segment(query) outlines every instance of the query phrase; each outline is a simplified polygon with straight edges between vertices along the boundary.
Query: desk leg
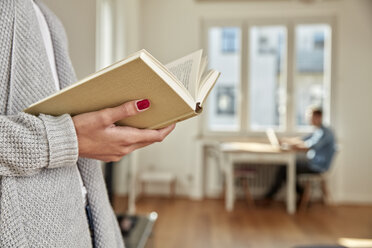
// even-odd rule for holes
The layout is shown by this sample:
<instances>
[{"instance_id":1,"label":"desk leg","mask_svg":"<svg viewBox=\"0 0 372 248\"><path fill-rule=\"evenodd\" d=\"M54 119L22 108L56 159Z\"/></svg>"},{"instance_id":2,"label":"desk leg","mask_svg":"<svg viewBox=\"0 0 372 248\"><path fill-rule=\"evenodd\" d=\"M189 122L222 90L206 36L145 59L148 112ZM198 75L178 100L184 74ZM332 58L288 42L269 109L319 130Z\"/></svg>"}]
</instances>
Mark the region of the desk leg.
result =
<instances>
[{"instance_id":1,"label":"desk leg","mask_svg":"<svg viewBox=\"0 0 372 248\"><path fill-rule=\"evenodd\" d=\"M225 172L225 178L226 188L225 195L226 193L225 200L225 206L227 211L230 212L233 210L235 197L234 186L234 174L233 176L234 170L234 166L233 162L230 158L229 155L225 154L224 156Z\"/></svg>"},{"instance_id":2,"label":"desk leg","mask_svg":"<svg viewBox=\"0 0 372 248\"><path fill-rule=\"evenodd\" d=\"M294 214L296 210L296 194L295 196L296 180L295 175L296 173L295 156L294 154L290 154L289 157L287 167L287 212L290 214Z\"/></svg>"}]
</instances>

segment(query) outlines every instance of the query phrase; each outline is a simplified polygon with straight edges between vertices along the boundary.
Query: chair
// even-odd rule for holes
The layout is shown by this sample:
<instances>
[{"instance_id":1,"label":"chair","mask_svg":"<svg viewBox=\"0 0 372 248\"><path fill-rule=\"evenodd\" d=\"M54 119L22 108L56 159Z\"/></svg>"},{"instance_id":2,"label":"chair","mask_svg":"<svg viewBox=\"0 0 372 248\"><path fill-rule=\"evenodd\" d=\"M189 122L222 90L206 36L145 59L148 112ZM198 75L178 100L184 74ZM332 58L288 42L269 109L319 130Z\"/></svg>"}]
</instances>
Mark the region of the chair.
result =
<instances>
[{"instance_id":1,"label":"chair","mask_svg":"<svg viewBox=\"0 0 372 248\"><path fill-rule=\"evenodd\" d=\"M256 170L251 168L246 167L243 163L240 165L234 166L234 181L238 181L242 187L243 188L246 199L249 206L254 207L255 205L254 200L251 194L249 187L249 180L255 177L256 177Z\"/></svg>"},{"instance_id":2,"label":"chair","mask_svg":"<svg viewBox=\"0 0 372 248\"><path fill-rule=\"evenodd\" d=\"M322 200L323 204L327 205L330 201L329 199L328 182L333 170L333 163L334 165L336 155L339 151L340 150L338 146L336 146L336 151L332 160L330 168L326 172L318 174L302 174L297 177L299 181L304 183L304 192L301 201L300 200L299 210L302 211L306 210L308 208L311 198L312 190L314 186L320 186L320 187L322 194Z\"/></svg>"},{"instance_id":3,"label":"chair","mask_svg":"<svg viewBox=\"0 0 372 248\"><path fill-rule=\"evenodd\" d=\"M234 166L233 181L239 183L242 187L244 191L245 197L249 206L254 207L255 205L254 200L250 191L249 186L249 179L254 178L256 175L256 170L247 167L243 165L239 165L241 166ZM208 151L210 155L214 156L219 167L223 174L226 183L227 171L226 173L226 167L223 163L224 159L223 160L222 152L220 149L220 145L221 144L217 143L215 145L210 147ZM227 192L226 188L226 184L225 182L224 185L222 193L222 196L225 197Z\"/></svg>"},{"instance_id":4,"label":"chair","mask_svg":"<svg viewBox=\"0 0 372 248\"><path fill-rule=\"evenodd\" d=\"M304 192L300 202L299 209L301 211L303 211L307 209L309 205L312 193L313 188L317 186L321 188L323 205L324 203L326 206L329 202L328 181L330 173L326 172L327 173L315 174L303 174L298 176L298 180L301 182L304 182Z\"/></svg>"}]
</instances>

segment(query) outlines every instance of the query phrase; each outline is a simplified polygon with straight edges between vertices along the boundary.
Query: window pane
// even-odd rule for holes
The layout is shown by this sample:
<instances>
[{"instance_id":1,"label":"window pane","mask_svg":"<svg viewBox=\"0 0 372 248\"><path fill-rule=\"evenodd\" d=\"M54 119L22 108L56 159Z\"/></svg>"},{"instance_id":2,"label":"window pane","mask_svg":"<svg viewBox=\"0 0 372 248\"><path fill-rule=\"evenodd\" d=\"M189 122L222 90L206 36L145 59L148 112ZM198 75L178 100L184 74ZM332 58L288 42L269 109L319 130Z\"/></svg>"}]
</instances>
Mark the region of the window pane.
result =
<instances>
[{"instance_id":1,"label":"window pane","mask_svg":"<svg viewBox=\"0 0 372 248\"><path fill-rule=\"evenodd\" d=\"M329 119L329 105L330 69L331 37L331 29L329 25L298 25L295 30L296 34L296 66L294 81L295 79L296 99L296 127L302 129L310 126L306 118L306 111L311 106L323 107L324 118L327 123Z\"/></svg>"},{"instance_id":2,"label":"window pane","mask_svg":"<svg viewBox=\"0 0 372 248\"><path fill-rule=\"evenodd\" d=\"M286 27L282 26L260 26L250 28L249 72L250 128L253 130L261 130L269 127L274 128L285 128L286 98L286 60L287 34Z\"/></svg>"},{"instance_id":3,"label":"window pane","mask_svg":"<svg viewBox=\"0 0 372 248\"><path fill-rule=\"evenodd\" d=\"M214 89L211 93L208 100L208 129L214 131L234 131L239 130L238 98L238 94L240 85L240 58L241 30L237 27L213 27L208 30L208 52L209 66L221 72L221 75Z\"/></svg>"}]
</instances>

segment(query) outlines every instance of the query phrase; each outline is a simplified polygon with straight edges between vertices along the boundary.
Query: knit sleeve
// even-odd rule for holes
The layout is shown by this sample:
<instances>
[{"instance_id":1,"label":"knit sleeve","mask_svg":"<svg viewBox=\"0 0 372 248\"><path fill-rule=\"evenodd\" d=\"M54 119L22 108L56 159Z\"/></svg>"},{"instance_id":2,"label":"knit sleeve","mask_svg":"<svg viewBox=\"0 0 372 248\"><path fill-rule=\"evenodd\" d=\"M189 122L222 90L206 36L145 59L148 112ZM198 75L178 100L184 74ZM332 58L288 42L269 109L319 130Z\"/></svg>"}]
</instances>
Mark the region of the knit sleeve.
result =
<instances>
[{"instance_id":1,"label":"knit sleeve","mask_svg":"<svg viewBox=\"0 0 372 248\"><path fill-rule=\"evenodd\" d=\"M78 145L75 128L70 115L65 114L57 117L46 115L41 115L37 117L24 113L10 116L0 116L0 176L29 176L37 173L41 170L47 168L55 168L72 164L76 164L78 157Z\"/></svg>"}]
</instances>

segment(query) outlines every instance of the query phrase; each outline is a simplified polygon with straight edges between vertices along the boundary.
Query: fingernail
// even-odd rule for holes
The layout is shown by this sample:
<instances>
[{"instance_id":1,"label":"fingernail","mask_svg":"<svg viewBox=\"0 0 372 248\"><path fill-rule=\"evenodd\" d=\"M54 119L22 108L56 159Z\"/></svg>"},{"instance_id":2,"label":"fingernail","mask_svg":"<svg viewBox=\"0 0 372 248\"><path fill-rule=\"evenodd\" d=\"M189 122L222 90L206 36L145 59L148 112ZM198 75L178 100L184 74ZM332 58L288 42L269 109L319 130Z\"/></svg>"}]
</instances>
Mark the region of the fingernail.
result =
<instances>
[{"instance_id":1,"label":"fingernail","mask_svg":"<svg viewBox=\"0 0 372 248\"><path fill-rule=\"evenodd\" d=\"M138 111L143 111L149 108L150 106L150 101L148 99L144 99L142 100L138 100L136 103L136 107Z\"/></svg>"}]
</instances>

